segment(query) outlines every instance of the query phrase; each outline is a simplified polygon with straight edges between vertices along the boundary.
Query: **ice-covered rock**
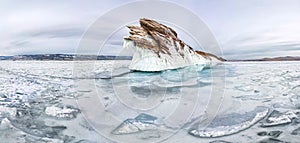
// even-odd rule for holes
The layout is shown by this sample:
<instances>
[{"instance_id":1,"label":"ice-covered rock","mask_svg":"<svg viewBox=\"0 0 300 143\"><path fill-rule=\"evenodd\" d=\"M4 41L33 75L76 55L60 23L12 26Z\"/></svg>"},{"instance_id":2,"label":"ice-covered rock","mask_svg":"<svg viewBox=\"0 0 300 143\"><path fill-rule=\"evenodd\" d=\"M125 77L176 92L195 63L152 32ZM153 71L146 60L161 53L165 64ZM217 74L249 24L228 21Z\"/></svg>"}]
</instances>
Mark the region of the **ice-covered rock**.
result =
<instances>
[{"instance_id":1,"label":"ice-covered rock","mask_svg":"<svg viewBox=\"0 0 300 143\"><path fill-rule=\"evenodd\" d=\"M244 113L245 114L235 113L229 114L221 116L217 116L207 127L202 129L202 128L197 129L197 127L191 127L193 128L189 131L189 135L190 134L197 137L205 137L203 138L212 137L218 137L222 136L229 135L239 132L248 128L264 118L268 113L268 108L261 106L259 106L252 111Z\"/></svg>"},{"instance_id":2,"label":"ice-covered rock","mask_svg":"<svg viewBox=\"0 0 300 143\"><path fill-rule=\"evenodd\" d=\"M144 71L161 71L171 69L177 69L183 67L194 65L199 65L208 66L213 65L220 62L224 60L212 54L194 50L192 48L177 37L177 33L171 28L157 22L153 20L142 18L144 19L140 19L140 26L128 26L131 35L129 37L125 37L123 47L133 49L134 53L132 61L129 67L131 70Z\"/></svg>"}]
</instances>

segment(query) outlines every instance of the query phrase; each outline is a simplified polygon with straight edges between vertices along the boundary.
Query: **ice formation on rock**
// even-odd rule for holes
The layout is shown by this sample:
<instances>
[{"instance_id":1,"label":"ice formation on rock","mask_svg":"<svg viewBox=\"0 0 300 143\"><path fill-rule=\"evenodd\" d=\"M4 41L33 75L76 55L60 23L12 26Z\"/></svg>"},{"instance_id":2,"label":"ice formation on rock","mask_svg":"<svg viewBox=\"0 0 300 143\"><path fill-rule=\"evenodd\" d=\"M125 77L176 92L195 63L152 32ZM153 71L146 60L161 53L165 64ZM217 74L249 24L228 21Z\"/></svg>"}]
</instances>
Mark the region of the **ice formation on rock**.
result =
<instances>
[{"instance_id":1,"label":"ice formation on rock","mask_svg":"<svg viewBox=\"0 0 300 143\"><path fill-rule=\"evenodd\" d=\"M211 66L224 60L212 54L194 50L192 48L177 37L177 33L171 28L157 22L156 21L143 18L144 19L140 19L140 26L127 26L130 30L130 36L124 38L124 47L133 49L134 53L133 58L129 67L131 70L144 71L161 71L171 69L175 69L193 65Z\"/></svg>"}]
</instances>

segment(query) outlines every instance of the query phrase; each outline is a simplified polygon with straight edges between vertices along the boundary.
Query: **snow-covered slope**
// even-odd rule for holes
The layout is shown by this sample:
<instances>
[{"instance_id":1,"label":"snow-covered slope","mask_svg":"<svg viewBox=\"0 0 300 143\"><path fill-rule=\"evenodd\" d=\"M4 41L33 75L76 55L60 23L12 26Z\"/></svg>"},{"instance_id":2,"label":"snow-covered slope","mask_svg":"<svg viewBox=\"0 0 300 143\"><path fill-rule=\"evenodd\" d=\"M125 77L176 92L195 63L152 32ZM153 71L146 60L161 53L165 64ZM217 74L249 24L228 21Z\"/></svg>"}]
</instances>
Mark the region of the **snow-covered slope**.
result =
<instances>
[{"instance_id":1,"label":"snow-covered slope","mask_svg":"<svg viewBox=\"0 0 300 143\"><path fill-rule=\"evenodd\" d=\"M146 19L140 19L140 26L127 26L130 30L130 36L124 38L124 47L133 49L134 53L132 61L129 67L131 70L144 71L161 71L171 69L175 69L188 66L195 65L201 65L205 67L213 65L222 61L222 59L212 54L207 53L193 50L190 46L186 44L177 37L177 33L172 29L164 25L152 20Z\"/></svg>"}]
</instances>

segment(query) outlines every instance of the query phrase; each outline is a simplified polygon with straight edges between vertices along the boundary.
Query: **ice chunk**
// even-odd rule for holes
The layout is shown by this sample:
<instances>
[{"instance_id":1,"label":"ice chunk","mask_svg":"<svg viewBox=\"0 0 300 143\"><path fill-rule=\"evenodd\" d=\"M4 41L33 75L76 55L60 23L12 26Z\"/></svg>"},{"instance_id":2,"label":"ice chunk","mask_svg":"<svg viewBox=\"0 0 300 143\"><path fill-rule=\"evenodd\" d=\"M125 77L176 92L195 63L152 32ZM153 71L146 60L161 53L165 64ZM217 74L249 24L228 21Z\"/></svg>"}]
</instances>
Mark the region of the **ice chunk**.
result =
<instances>
[{"instance_id":1,"label":"ice chunk","mask_svg":"<svg viewBox=\"0 0 300 143\"><path fill-rule=\"evenodd\" d=\"M157 129L158 126L154 124L146 122L141 121L134 119L128 119L124 121L120 126L115 129L112 133L117 135L124 134L134 133L147 130L153 130Z\"/></svg>"},{"instance_id":2,"label":"ice chunk","mask_svg":"<svg viewBox=\"0 0 300 143\"><path fill-rule=\"evenodd\" d=\"M262 124L261 126L264 127L278 126L279 125L287 124L291 123L293 118L295 118L298 116L292 111L290 111L283 113L278 112L280 111L274 110L267 118Z\"/></svg>"},{"instance_id":3,"label":"ice chunk","mask_svg":"<svg viewBox=\"0 0 300 143\"><path fill-rule=\"evenodd\" d=\"M47 115L55 117L62 119L71 119L76 117L79 112L79 109L74 108L65 106L61 107L53 106L49 106L51 107L46 107L45 112Z\"/></svg>"},{"instance_id":4,"label":"ice chunk","mask_svg":"<svg viewBox=\"0 0 300 143\"><path fill-rule=\"evenodd\" d=\"M7 115L11 117L15 117L17 112L16 108L12 108L3 106L0 106L0 117L3 116Z\"/></svg>"},{"instance_id":5,"label":"ice chunk","mask_svg":"<svg viewBox=\"0 0 300 143\"><path fill-rule=\"evenodd\" d=\"M113 129L112 134L120 135L123 134L137 133L138 132L152 130L157 130L159 127L159 125L155 124L157 119L158 118L153 116L143 113L139 115L136 118L132 119L128 119L126 120L114 130Z\"/></svg>"},{"instance_id":6,"label":"ice chunk","mask_svg":"<svg viewBox=\"0 0 300 143\"><path fill-rule=\"evenodd\" d=\"M155 121L157 121L157 117L152 116L144 113L142 113L136 117L135 120L136 120L149 123L153 123L154 125Z\"/></svg>"},{"instance_id":7,"label":"ice chunk","mask_svg":"<svg viewBox=\"0 0 300 143\"><path fill-rule=\"evenodd\" d=\"M234 113L226 115L221 116L217 116L206 128L202 129L196 129L199 127L191 127L193 128L189 131L189 135L190 134L197 137L218 137L222 136L229 135L239 132L246 129L250 127L265 117L268 113L268 108L264 107L258 107L253 110L254 111L247 112L243 114L238 113Z\"/></svg>"},{"instance_id":8,"label":"ice chunk","mask_svg":"<svg viewBox=\"0 0 300 143\"><path fill-rule=\"evenodd\" d=\"M281 133L284 133L281 131L271 131L269 132L264 131L257 133L257 135L262 136L267 136L265 135L271 136L276 138L280 136Z\"/></svg>"},{"instance_id":9,"label":"ice chunk","mask_svg":"<svg viewBox=\"0 0 300 143\"><path fill-rule=\"evenodd\" d=\"M268 134L268 135L276 138L280 136L282 134L280 133L284 133L281 131L270 131Z\"/></svg>"},{"instance_id":10,"label":"ice chunk","mask_svg":"<svg viewBox=\"0 0 300 143\"><path fill-rule=\"evenodd\" d=\"M4 130L12 127L12 126L9 120L7 119L9 118L5 118L1 120L0 121L0 130ZM1 118L0 117L0 119L1 119Z\"/></svg>"}]
</instances>

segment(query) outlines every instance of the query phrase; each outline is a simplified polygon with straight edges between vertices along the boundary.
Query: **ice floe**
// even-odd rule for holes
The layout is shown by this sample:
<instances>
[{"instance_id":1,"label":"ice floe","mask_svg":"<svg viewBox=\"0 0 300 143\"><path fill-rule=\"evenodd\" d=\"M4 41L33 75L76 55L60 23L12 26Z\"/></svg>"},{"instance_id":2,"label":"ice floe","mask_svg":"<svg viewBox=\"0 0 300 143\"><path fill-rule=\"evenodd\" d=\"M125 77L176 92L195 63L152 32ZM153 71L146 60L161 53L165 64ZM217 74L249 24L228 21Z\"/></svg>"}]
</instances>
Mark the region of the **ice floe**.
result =
<instances>
[{"instance_id":1,"label":"ice floe","mask_svg":"<svg viewBox=\"0 0 300 143\"><path fill-rule=\"evenodd\" d=\"M268 108L264 107L258 107L254 110L243 114L238 113L234 113L221 116L217 116L208 126L202 129L197 129L197 126L193 127L192 128L189 132L189 134L190 134L197 137L218 137L222 136L229 135L239 132L248 128L252 126L259 121L265 117L268 113Z\"/></svg>"},{"instance_id":2,"label":"ice floe","mask_svg":"<svg viewBox=\"0 0 300 143\"><path fill-rule=\"evenodd\" d=\"M292 119L296 118L297 116L293 111L289 111L282 113L278 112L280 111L275 110L271 112L271 113L262 124L261 126L264 127L269 127L281 125L288 124L292 122Z\"/></svg>"}]
</instances>

